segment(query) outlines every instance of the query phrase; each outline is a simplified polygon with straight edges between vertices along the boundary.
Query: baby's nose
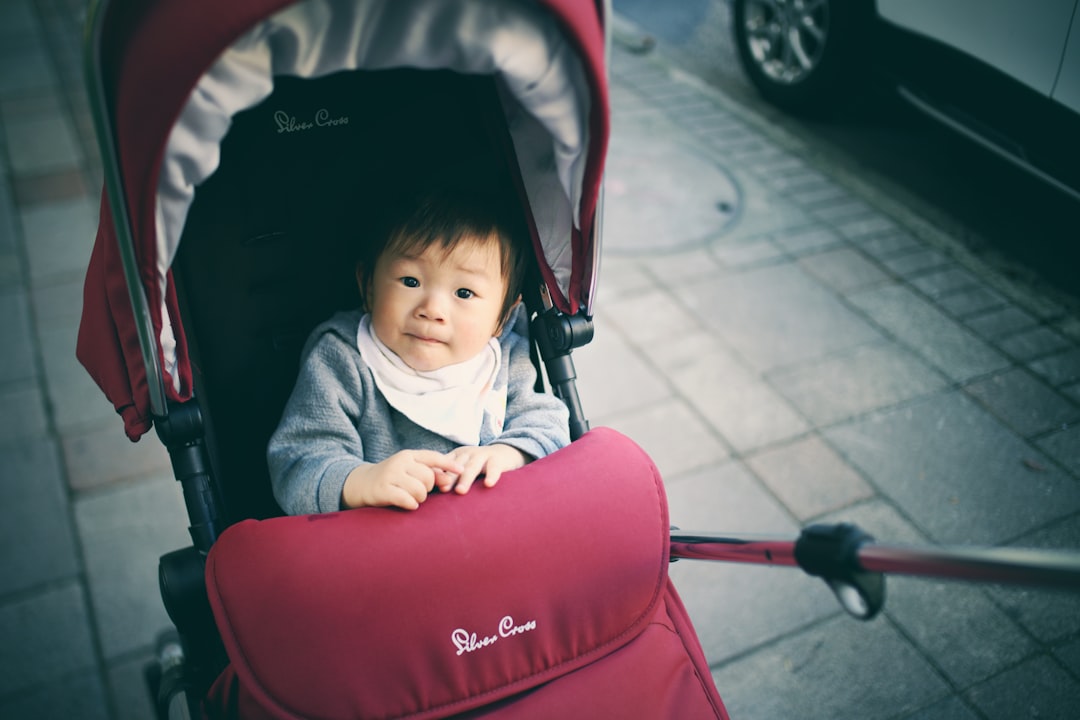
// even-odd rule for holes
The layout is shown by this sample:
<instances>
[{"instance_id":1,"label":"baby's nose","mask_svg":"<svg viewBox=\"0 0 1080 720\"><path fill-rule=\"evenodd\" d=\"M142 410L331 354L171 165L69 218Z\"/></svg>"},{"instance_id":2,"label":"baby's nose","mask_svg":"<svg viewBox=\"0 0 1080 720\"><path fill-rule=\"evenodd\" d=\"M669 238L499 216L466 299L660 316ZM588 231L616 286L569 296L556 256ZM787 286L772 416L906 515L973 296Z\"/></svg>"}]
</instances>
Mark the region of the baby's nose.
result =
<instances>
[{"instance_id":1,"label":"baby's nose","mask_svg":"<svg viewBox=\"0 0 1080 720\"><path fill-rule=\"evenodd\" d=\"M438 322L444 321L446 311L445 304L436 294L428 294L417 308L418 315L425 319Z\"/></svg>"}]
</instances>

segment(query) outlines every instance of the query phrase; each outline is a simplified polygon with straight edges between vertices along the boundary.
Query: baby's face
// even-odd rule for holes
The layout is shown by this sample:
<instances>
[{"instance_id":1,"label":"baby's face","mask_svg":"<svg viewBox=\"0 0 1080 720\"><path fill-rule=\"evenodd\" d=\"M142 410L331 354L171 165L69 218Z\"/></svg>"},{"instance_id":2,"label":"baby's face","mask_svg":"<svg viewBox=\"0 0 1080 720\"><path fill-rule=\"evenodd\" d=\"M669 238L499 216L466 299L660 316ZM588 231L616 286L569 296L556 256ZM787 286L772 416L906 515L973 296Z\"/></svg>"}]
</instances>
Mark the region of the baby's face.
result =
<instances>
[{"instance_id":1,"label":"baby's face","mask_svg":"<svg viewBox=\"0 0 1080 720\"><path fill-rule=\"evenodd\" d=\"M499 330L501 309L508 287L502 272L498 240L465 239L449 250L431 245L418 255L409 256L393 251L384 252L376 263L370 286L366 294L373 333L415 371L431 371L475 357Z\"/></svg>"}]
</instances>

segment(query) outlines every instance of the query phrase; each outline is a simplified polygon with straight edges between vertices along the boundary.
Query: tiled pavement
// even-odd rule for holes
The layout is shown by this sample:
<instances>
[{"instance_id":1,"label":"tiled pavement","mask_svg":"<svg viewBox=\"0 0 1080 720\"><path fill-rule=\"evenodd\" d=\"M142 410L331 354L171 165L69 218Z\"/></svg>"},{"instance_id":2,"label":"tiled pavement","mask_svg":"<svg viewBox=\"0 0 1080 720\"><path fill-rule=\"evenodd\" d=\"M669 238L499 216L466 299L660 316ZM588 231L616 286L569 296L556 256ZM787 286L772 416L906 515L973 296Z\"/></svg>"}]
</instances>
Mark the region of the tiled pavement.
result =
<instances>
[{"instance_id":1,"label":"tiled pavement","mask_svg":"<svg viewBox=\"0 0 1080 720\"><path fill-rule=\"evenodd\" d=\"M883 541L1080 548L1080 316L1074 305L1013 286L911 213L830 168L817 167L797 142L654 57L635 56L616 47L612 72L613 134L607 182L606 244L595 343L577 353L581 395L594 424L611 425L640 441L666 475L674 522L683 528L790 535L808 521L854 520ZM95 227L100 173L78 67L81 0L0 0L0 528L0 718L148 718L140 674L155 632L168 622L157 598L156 558L187 541L180 493L153 438L130 445L109 405L73 358L82 278ZM1047 592L892 577L884 616L865 624L844 617L823 585L792 570L682 562L672 567L733 717L827 719L1076 718L1080 704L1080 600Z\"/></svg>"}]
</instances>

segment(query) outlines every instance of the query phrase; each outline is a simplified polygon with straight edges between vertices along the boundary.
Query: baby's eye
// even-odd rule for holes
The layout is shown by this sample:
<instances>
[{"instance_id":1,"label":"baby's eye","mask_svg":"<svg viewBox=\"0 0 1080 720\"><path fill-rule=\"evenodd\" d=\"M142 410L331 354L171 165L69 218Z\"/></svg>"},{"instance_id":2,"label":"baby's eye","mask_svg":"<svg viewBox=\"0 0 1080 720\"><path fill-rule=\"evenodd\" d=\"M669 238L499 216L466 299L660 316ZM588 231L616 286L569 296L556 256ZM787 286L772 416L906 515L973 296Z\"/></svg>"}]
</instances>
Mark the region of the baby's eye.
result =
<instances>
[{"instance_id":1,"label":"baby's eye","mask_svg":"<svg viewBox=\"0 0 1080 720\"><path fill-rule=\"evenodd\" d=\"M466 288L459 288L455 293L458 298L463 299L469 299L474 296L474 292Z\"/></svg>"},{"instance_id":2,"label":"baby's eye","mask_svg":"<svg viewBox=\"0 0 1080 720\"><path fill-rule=\"evenodd\" d=\"M410 288L414 288L419 287L420 283L419 280L414 277L408 276L400 278L400 280L404 286Z\"/></svg>"}]
</instances>

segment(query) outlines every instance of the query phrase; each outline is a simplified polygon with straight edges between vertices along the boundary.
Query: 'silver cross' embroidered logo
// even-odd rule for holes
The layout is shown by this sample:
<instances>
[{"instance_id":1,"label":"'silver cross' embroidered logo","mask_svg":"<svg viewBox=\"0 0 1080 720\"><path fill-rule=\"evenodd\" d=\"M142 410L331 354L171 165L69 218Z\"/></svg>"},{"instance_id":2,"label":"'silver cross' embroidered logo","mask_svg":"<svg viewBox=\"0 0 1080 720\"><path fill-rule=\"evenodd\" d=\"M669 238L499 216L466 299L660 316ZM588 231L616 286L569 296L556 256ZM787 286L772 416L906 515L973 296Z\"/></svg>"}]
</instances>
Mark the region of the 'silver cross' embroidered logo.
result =
<instances>
[{"instance_id":1,"label":"'silver cross' embroidered logo","mask_svg":"<svg viewBox=\"0 0 1080 720\"><path fill-rule=\"evenodd\" d=\"M451 635L451 640L457 650L456 654L460 656L466 653L470 653L493 644L501 638L506 638L532 631L536 629L536 621L533 620L517 626L511 616L505 616L499 623L497 635L480 636L476 633L472 633L460 628L453 631Z\"/></svg>"},{"instance_id":2,"label":"'silver cross' embroidered logo","mask_svg":"<svg viewBox=\"0 0 1080 720\"><path fill-rule=\"evenodd\" d=\"M349 116L331 117L327 109L323 108L318 110L310 121L302 121L281 110L276 111L273 116L276 124L278 133L291 133L305 131L320 128L331 127L349 124Z\"/></svg>"}]
</instances>

